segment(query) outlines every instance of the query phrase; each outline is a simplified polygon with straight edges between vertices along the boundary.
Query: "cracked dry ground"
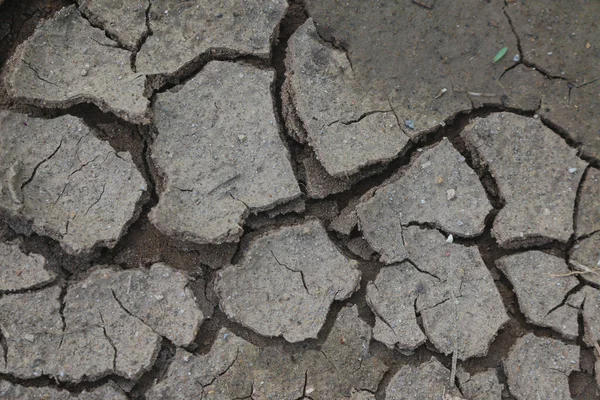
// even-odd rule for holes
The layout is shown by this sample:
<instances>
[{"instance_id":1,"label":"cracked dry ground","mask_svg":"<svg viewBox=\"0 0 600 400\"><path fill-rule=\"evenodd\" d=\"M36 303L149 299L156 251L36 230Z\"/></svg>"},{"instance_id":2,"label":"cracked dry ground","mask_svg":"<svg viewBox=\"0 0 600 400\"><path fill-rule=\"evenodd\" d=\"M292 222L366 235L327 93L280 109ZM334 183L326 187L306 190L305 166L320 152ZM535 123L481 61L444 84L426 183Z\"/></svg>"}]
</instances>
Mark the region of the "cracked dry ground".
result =
<instances>
[{"instance_id":1,"label":"cracked dry ground","mask_svg":"<svg viewBox=\"0 0 600 400\"><path fill-rule=\"evenodd\" d=\"M0 2L0 399L416 399L468 400L483 399L600 399L600 3L592 1L499 0L454 2L405 0L381 2L318 0L78 0ZM496 53L506 46L507 55L493 63Z\"/></svg>"}]
</instances>

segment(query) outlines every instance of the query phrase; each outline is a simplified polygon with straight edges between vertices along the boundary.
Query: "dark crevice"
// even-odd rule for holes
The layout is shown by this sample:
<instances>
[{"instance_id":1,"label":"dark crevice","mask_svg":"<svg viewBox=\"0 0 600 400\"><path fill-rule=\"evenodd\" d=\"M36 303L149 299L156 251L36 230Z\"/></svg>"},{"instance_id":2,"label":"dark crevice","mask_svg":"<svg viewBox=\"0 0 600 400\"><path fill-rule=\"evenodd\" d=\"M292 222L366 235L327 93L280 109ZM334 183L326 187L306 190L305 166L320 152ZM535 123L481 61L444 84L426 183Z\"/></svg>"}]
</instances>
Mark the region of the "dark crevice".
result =
<instances>
[{"instance_id":1,"label":"dark crevice","mask_svg":"<svg viewBox=\"0 0 600 400\"><path fill-rule=\"evenodd\" d=\"M64 138L61 138L61 139L58 146L57 147L49 156L42 160L37 164L35 166L30 176L26 181L21 184L20 189L22 190L34 179L38 169L42 165L51 159L60 149L62 145Z\"/></svg>"},{"instance_id":2,"label":"dark crevice","mask_svg":"<svg viewBox=\"0 0 600 400\"><path fill-rule=\"evenodd\" d=\"M581 143L572 138L566 129L563 128L546 118L539 116L542 123L565 141L568 146L577 150L577 156L588 163L596 167L600 167L600 159L598 159L585 153L581 146Z\"/></svg>"},{"instance_id":3,"label":"dark crevice","mask_svg":"<svg viewBox=\"0 0 600 400\"><path fill-rule=\"evenodd\" d=\"M145 394L158 380L159 382L166 372L174 357L176 352L176 346L167 339L163 338L161 346L156 360L151 369L143 374L137 381L131 390L133 397L137 399L145 399Z\"/></svg>"},{"instance_id":4,"label":"dark crevice","mask_svg":"<svg viewBox=\"0 0 600 400\"><path fill-rule=\"evenodd\" d=\"M112 348L114 353L113 360L113 371L115 372L117 371L117 367L116 365L118 353L117 354L117 349L114 343L108 334L106 330L106 325L101 312L99 310L98 312L99 316L102 323L102 328L103 334L105 338Z\"/></svg>"},{"instance_id":5,"label":"dark crevice","mask_svg":"<svg viewBox=\"0 0 600 400\"><path fill-rule=\"evenodd\" d=\"M134 50L131 55L130 62L132 71L137 72L136 62L138 54L142 47L145 43L149 36L152 36L153 34L150 23L150 13L152 5L152 1L148 1L148 6L145 11L145 21L146 29L139 40Z\"/></svg>"},{"instance_id":6,"label":"dark crevice","mask_svg":"<svg viewBox=\"0 0 600 400\"><path fill-rule=\"evenodd\" d=\"M442 279L430 272L422 269L418 267L416 263L409 259L406 259L405 262L407 262L412 265L415 269L421 273L428 275L436 280L436 281L441 282L442 282Z\"/></svg>"},{"instance_id":7,"label":"dark crevice","mask_svg":"<svg viewBox=\"0 0 600 400\"><path fill-rule=\"evenodd\" d=\"M356 118L351 120L336 120L328 123L326 126L330 126L339 123L345 125L351 125L357 123L361 121L365 118L371 115L376 114L393 113L393 110L389 109L391 110L375 110L366 112L362 114ZM397 121L397 116L396 119Z\"/></svg>"},{"instance_id":8,"label":"dark crevice","mask_svg":"<svg viewBox=\"0 0 600 400\"><path fill-rule=\"evenodd\" d=\"M305 279L304 272L301 270L296 270L291 268L284 264L279 261L272 250L269 250L272 256L277 263L278 264L291 272L298 273L300 274L302 283L307 294L311 295L307 284Z\"/></svg>"},{"instance_id":9,"label":"dark crevice","mask_svg":"<svg viewBox=\"0 0 600 400\"><path fill-rule=\"evenodd\" d=\"M547 312L546 317L558 309L566 305L568 306L567 302L569 301L570 296L578 292L585 286L584 284L580 282L573 288L568 291L563 298L561 302Z\"/></svg>"},{"instance_id":10,"label":"dark crevice","mask_svg":"<svg viewBox=\"0 0 600 400\"><path fill-rule=\"evenodd\" d=\"M577 237L578 228L579 228L577 223L578 218L577 218L579 210L582 194L583 187L590 170L591 166L589 164L581 176L578 186L575 199L575 203L573 215L574 239L581 240L582 236ZM592 236L595 232L591 233L584 236Z\"/></svg>"}]
</instances>

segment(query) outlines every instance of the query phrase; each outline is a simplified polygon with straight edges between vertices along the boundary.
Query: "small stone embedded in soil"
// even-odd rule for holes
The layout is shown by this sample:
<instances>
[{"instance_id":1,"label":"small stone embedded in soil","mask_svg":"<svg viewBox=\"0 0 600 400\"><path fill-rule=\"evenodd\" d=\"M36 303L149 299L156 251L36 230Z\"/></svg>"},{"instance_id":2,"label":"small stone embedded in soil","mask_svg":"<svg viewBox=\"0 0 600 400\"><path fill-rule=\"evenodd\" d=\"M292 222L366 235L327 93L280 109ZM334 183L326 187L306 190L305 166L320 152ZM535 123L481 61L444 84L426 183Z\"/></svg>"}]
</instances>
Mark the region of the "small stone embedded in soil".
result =
<instances>
[{"instance_id":1,"label":"small stone embedded in soil","mask_svg":"<svg viewBox=\"0 0 600 400\"><path fill-rule=\"evenodd\" d=\"M563 259L538 251L529 251L499 258L496 263L499 269L503 271L511 283L517 296L519 307L529 322L539 326L551 328L570 340L577 339L579 327L578 320L579 309L568 304L565 297L580 283L574 275L567 275L571 272Z\"/></svg>"},{"instance_id":2,"label":"small stone embedded in soil","mask_svg":"<svg viewBox=\"0 0 600 400\"><path fill-rule=\"evenodd\" d=\"M386 389L385 400L433 400L442 399L444 394L448 394L452 391L457 391L453 383L449 389L450 371L441 364L436 358L432 357L429 361L417 366L409 364L402 367L392 378Z\"/></svg>"},{"instance_id":3,"label":"small stone embedded in soil","mask_svg":"<svg viewBox=\"0 0 600 400\"><path fill-rule=\"evenodd\" d=\"M403 228L411 223L431 224L457 236L472 237L483 233L485 219L492 207L488 200L484 189L475 172L465 163L464 159L448 140L444 140L436 146L422 153L397 180L376 189L371 198L366 197L358 206L357 210L361 229L365 238L374 249L381 254L381 261L389 264L404 260L407 255L402 236ZM447 193L450 189L455 190L455 195L449 201Z\"/></svg>"},{"instance_id":4,"label":"small stone embedded in soil","mask_svg":"<svg viewBox=\"0 0 600 400\"><path fill-rule=\"evenodd\" d=\"M146 198L147 183L135 166L129 153L118 153L107 143L96 138L94 130L85 125L82 120L68 115L48 120L0 110L0 211L26 225L26 234L33 232L58 240L66 251L71 254L88 253L97 247L113 247L139 212L141 204Z\"/></svg>"},{"instance_id":5,"label":"small stone embedded in soil","mask_svg":"<svg viewBox=\"0 0 600 400\"><path fill-rule=\"evenodd\" d=\"M140 0L133 2L126 1L122 2L116 2L112 0L76 0L80 11L94 26L98 26L105 30L108 35L115 38L123 46L134 52L142 39L148 32L146 24L146 12L150 4L149 0Z\"/></svg>"},{"instance_id":6,"label":"small stone embedded in soil","mask_svg":"<svg viewBox=\"0 0 600 400\"><path fill-rule=\"evenodd\" d=\"M540 244L552 241L567 242L573 232L573 213L578 186L587 164L576 156L577 150L569 147L560 137L542 124L539 120L509 113L496 113L484 118L477 118L464 129L461 133L477 162L489 169L498 186L500 196L506 203L495 219L492 234L502 247L515 247L525 244ZM568 168L577 168L576 173L569 173Z\"/></svg>"},{"instance_id":7,"label":"small stone embedded in soil","mask_svg":"<svg viewBox=\"0 0 600 400\"><path fill-rule=\"evenodd\" d=\"M271 54L271 47L277 36L279 25L287 9L287 2L283 0L226 0L217 2L210 0L202 0L188 3L175 0L152 1L149 16L149 27L152 34L148 37L137 55L136 66L139 72L150 75L157 74L173 75L181 72L203 57L218 55L240 55L255 56L267 59Z\"/></svg>"},{"instance_id":8,"label":"small stone embedded in soil","mask_svg":"<svg viewBox=\"0 0 600 400\"><path fill-rule=\"evenodd\" d=\"M31 253L27 255L20 250L18 243L0 243L0 292L7 291L15 291L40 286L53 281L57 276L46 268L46 260L42 255Z\"/></svg>"},{"instance_id":9,"label":"small stone embedded in soil","mask_svg":"<svg viewBox=\"0 0 600 400\"><path fill-rule=\"evenodd\" d=\"M352 67L345 53L330 46L320 38L310 18L290 38L286 61L288 82L286 88L291 101L283 106L296 108L294 113L284 112L285 116L295 115L301 122L292 121L292 125L302 125L306 131L308 144L315 150L316 156L329 175L336 177L351 175L369 165L391 160L403 152L407 147L409 139L398 124L398 120L385 97L373 94L361 87L359 82L355 81Z\"/></svg>"},{"instance_id":10,"label":"small stone embedded in soil","mask_svg":"<svg viewBox=\"0 0 600 400\"><path fill-rule=\"evenodd\" d=\"M6 365L3 372L25 379L46 375L61 381L78 383L83 380L94 380L113 374L134 380L152 367L162 343L161 334L178 345L189 345L194 339L200 324L204 318L192 293L186 288L187 280L178 272L162 264L155 264L147 271L133 269L122 271L108 267L93 270L87 278L69 286L64 297L64 311L61 307L61 288L54 287L30 293L7 295L0 299L0 329L6 340Z\"/></svg>"},{"instance_id":11,"label":"small stone embedded in soil","mask_svg":"<svg viewBox=\"0 0 600 400\"><path fill-rule=\"evenodd\" d=\"M600 232L598 232L576 243L569 257L569 264L577 271L582 272L578 275L584 280L595 285L600 285Z\"/></svg>"},{"instance_id":12,"label":"small stone embedded in soil","mask_svg":"<svg viewBox=\"0 0 600 400\"><path fill-rule=\"evenodd\" d=\"M497 374L494 369L488 369L488 370L464 377L459 374L460 389L464 396L469 400L501 400L504 385L499 382Z\"/></svg>"},{"instance_id":13,"label":"small stone embedded in soil","mask_svg":"<svg viewBox=\"0 0 600 400\"><path fill-rule=\"evenodd\" d=\"M580 348L575 345L568 345L552 338L538 337L531 333L518 339L511 349L507 358L504 363L504 369L507 376L509 389L512 395L518 400L536 400L540 399L553 400L560 400L571 399L568 376L574 371L579 371Z\"/></svg>"},{"instance_id":14,"label":"small stone embedded in soil","mask_svg":"<svg viewBox=\"0 0 600 400\"><path fill-rule=\"evenodd\" d=\"M84 390L79 393L72 393L66 390L49 387L24 386L12 383L4 380L0 380L0 398L10 400L105 400L126 400L127 396L112 382L107 383L95 388Z\"/></svg>"},{"instance_id":15,"label":"small stone embedded in soil","mask_svg":"<svg viewBox=\"0 0 600 400\"><path fill-rule=\"evenodd\" d=\"M257 399L297 399L305 395L315 400L324 400L348 397L355 390L375 391L387 368L381 361L369 354L370 327L359 319L355 305L341 310L330 333L323 344L321 350L307 349L300 345L287 350L279 346L259 348L223 328L219 331L215 342L206 354L196 355L179 348L165 375L146 395L149 400L165 399L212 398L230 399L251 397Z\"/></svg>"},{"instance_id":16,"label":"small stone embedded in soil","mask_svg":"<svg viewBox=\"0 0 600 400\"><path fill-rule=\"evenodd\" d=\"M301 193L290 164L288 151L281 140L271 92L274 76L273 71L227 62L210 62L201 72L176 91L158 94L155 106L156 124L159 133L152 147L152 158L165 183L158 204L148 215L154 225L165 234L184 240L200 243L236 242L243 233L243 223L249 213L271 209L277 205L297 198ZM238 136L242 132L248 136L244 143L239 143Z\"/></svg>"},{"instance_id":17,"label":"small stone embedded in soil","mask_svg":"<svg viewBox=\"0 0 600 400\"><path fill-rule=\"evenodd\" d=\"M358 287L361 273L355 268L356 262L343 256L330 240L320 222L313 220L300 225L285 227L271 232L253 241L240 264L227 267L219 271L215 283L215 290L219 297L219 304L228 317L264 336L283 336L288 342L297 342L309 338L315 338L323 325L332 302L347 299Z\"/></svg>"},{"instance_id":18,"label":"small stone embedded in soil","mask_svg":"<svg viewBox=\"0 0 600 400\"><path fill-rule=\"evenodd\" d=\"M600 231L600 170L591 167L586 174L581 186L575 224L576 228L576 233L578 237L591 234Z\"/></svg>"},{"instance_id":19,"label":"small stone embedded in soil","mask_svg":"<svg viewBox=\"0 0 600 400\"><path fill-rule=\"evenodd\" d=\"M436 231L424 230L418 227L409 227L406 231L405 240L411 263L407 262L383 268L373 283L367 285L367 301L376 316L374 338L390 347L396 347L402 350L412 350L421 345L428 338L438 350L445 354L450 354L457 350L459 359L464 360L472 357L485 355L491 342L502 325L508 321L500 295L476 247L468 247L446 242L442 234ZM424 333L417 323L417 312L421 315Z\"/></svg>"},{"instance_id":20,"label":"small stone embedded in soil","mask_svg":"<svg viewBox=\"0 0 600 400\"><path fill-rule=\"evenodd\" d=\"M107 38L102 30L92 27L88 21L82 17L75 6L70 6L59 11L51 18L42 23L29 39L18 46L5 69L4 80L8 92L15 100L48 108L67 108L79 103L93 103L106 112L112 112L126 120L137 123L149 122L148 111L149 100L143 96L145 83L145 77L132 71L130 63L131 52L118 48L115 42ZM84 76L81 72L85 68L87 72Z\"/></svg>"}]
</instances>

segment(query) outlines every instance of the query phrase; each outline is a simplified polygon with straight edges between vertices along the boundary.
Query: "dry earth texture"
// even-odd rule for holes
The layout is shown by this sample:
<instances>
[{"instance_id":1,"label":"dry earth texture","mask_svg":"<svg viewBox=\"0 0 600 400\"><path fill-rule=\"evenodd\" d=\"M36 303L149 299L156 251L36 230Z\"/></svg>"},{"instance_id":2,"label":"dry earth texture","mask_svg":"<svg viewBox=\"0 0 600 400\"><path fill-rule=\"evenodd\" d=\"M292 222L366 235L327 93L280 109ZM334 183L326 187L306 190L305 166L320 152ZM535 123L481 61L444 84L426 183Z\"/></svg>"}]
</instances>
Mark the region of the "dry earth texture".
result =
<instances>
[{"instance_id":1,"label":"dry earth texture","mask_svg":"<svg viewBox=\"0 0 600 400\"><path fill-rule=\"evenodd\" d=\"M600 1L495 0L342 0L0 0L0 399L401 400L600 400Z\"/></svg>"}]
</instances>

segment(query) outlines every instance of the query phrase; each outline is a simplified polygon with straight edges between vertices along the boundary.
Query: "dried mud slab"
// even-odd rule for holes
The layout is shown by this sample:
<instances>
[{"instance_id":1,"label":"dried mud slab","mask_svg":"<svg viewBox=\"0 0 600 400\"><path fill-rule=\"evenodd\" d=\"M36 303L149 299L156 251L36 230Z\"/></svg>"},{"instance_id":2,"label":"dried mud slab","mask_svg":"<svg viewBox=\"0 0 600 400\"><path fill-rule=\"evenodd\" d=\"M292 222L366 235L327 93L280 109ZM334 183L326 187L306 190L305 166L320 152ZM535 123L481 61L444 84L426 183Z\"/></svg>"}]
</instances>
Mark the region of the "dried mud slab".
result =
<instances>
[{"instance_id":1,"label":"dried mud slab","mask_svg":"<svg viewBox=\"0 0 600 400\"><path fill-rule=\"evenodd\" d=\"M140 0L128 2L124 2L112 0L77 0L80 12L95 26L101 27L106 32L108 36L113 37L118 41L120 45L131 51L136 51L138 46L142 40L148 33L148 29L146 23L146 12L150 5L149 0Z\"/></svg>"},{"instance_id":2,"label":"dried mud slab","mask_svg":"<svg viewBox=\"0 0 600 400\"><path fill-rule=\"evenodd\" d=\"M577 237L590 235L596 232L600 231L600 170L591 167L587 172L583 181L580 189L578 206L575 223Z\"/></svg>"},{"instance_id":3,"label":"dried mud slab","mask_svg":"<svg viewBox=\"0 0 600 400\"><path fill-rule=\"evenodd\" d=\"M494 369L488 369L488 370L472 375L467 373L458 375L461 391L466 398L470 400L501 400L504 385L499 382L497 374Z\"/></svg>"},{"instance_id":4,"label":"dried mud slab","mask_svg":"<svg viewBox=\"0 0 600 400\"><path fill-rule=\"evenodd\" d=\"M516 247L526 244L540 244L552 241L567 242L573 233L573 213L578 185L587 164L576 156L577 151L569 146L538 120L508 113L497 113L484 118L477 118L460 133L478 162L489 169L497 184L501 196L506 203L495 219L492 233L501 247Z\"/></svg>"},{"instance_id":5,"label":"dried mud slab","mask_svg":"<svg viewBox=\"0 0 600 400\"><path fill-rule=\"evenodd\" d=\"M402 367L392 378L386 389L386 400L435 400L443 398L444 393L449 394L451 390L456 390L453 384L449 389L450 371L446 368L436 359L433 357L428 361L418 366L408 365Z\"/></svg>"},{"instance_id":6,"label":"dried mud slab","mask_svg":"<svg viewBox=\"0 0 600 400\"><path fill-rule=\"evenodd\" d=\"M581 271L582 273L578 275L584 280L595 285L600 285L600 231L580 241L574 246L569 258L569 264L577 271Z\"/></svg>"},{"instance_id":7,"label":"dried mud slab","mask_svg":"<svg viewBox=\"0 0 600 400\"><path fill-rule=\"evenodd\" d=\"M580 283L574 275L567 275L571 272L563 259L538 251L529 251L500 258L496 261L496 265L507 277L513 286L521 310L529 322L539 326L551 328L570 340L577 339L579 326L578 321L579 307L571 302L576 298L570 293Z\"/></svg>"},{"instance_id":8,"label":"dried mud slab","mask_svg":"<svg viewBox=\"0 0 600 400\"><path fill-rule=\"evenodd\" d=\"M2 372L24 379L45 375L63 381L76 383L85 380L93 380L114 374L134 380L151 368L157 356L162 341L161 334L178 345L189 345L193 340L204 317L193 294L187 287L188 281L181 274L162 264L154 264L149 271L137 270L121 271L106 267L94 271L85 279L68 287L63 301L60 287L54 287L31 293L7 295L0 299L0 328L6 341L6 365L2 368Z\"/></svg>"},{"instance_id":9,"label":"dried mud slab","mask_svg":"<svg viewBox=\"0 0 600 400\"><path fill-rule=\"evenodd\" d=\"M428 9L410 0L380 3L376 8L371 3L360 0L349 0L342 2L334 0L307 0L307 11L312 17L319 33L327 40L347 50L347 58L351 60L354 78L366 87L375 89L384 99L388 98L406 134L416 140L441 125L459 112L469 110L475 105L487 103L488 99L504 92L498 80L507 67L513 65L512 56L518 52L517 40L503 11L504 3L500 1L483 2L476 0L469 0L465 2L436 2ZM508 55L496 63L491 61L502 47L508 47Z\"/></svg>"},{"instance_id":10,"label":"dried mud slab","mask_svg":"<svg viewBox=\"0 0 600 400\"><path fill-rule=\"evenodd\" d=\"M164 188L157 206L151 211L149 218L158 229L169 236L198 243L218 243L238 241L243 232L242 224L249 213L266 210L299 197L301 193L290 164L288 151L281 140L271 92L274 76L273 71L227 62L211 62L196 76L177 91L158 94L155 106L156 123L159 134L152 147L152 159L164 179Z\"/></svg>"},{"instance_id":11,"label":"dried mud slab","mask_svg":"<svg viewBox=\"0 0 600 400\"><path fill-rule=\"evenodd\" d=\"M68 115L50 120L34 118L6 111L0 111L0 211L8 215L13 222L13 227L27 234L33 232L58 240L63 248L70 254L86 254L98 247L113 247L139 213L141 205L147 197L145 180L135 166L129 153L116 153L108 143L96 138L94 132L79 119Z\"/></svg>"},{"instance_id":12,"label":"dried mud slab","mask_svg":"<svg viewBox=\"0 0 600 400\"><path fill-rule=\"evenodd\" d=\"M351 175L368 165L389 161L405 151L409 139L400 126L395 114L385 96L374 95L360 85L355 79L351 63L344 52L331 47L320 38L310 18L290 38L286 59L287 81L285 89L288 93L284 107L293 107L295 112L284 112L285 116L296 116L301 121L291 121L291 126L302 126L307 134L305 139L315 151L317 158L329 175L339 177Z\"/></svg>"},{"instance_id":13,"label":"dried mud slab","mask_svg":"<svg viewBox=\"0 0 600 400\"><path fill-rule=\"evenodd\" d=\"M9 400L103 400L126 400L127 396L111 382L90 390L85 390L79 393L71 393L66 390L58 389L50 387L28 387L12 383L8 381L0 380L0 397Z\"/></svg>"},{"instance_id":14,"label":"dried mud slab","mask_svg":"<svg viewBox=\"0 0 600 400\"><path fill-rule=\"evenodd\" d=\"M585 296L582 312L584 333L583 340L586 345L597 349L600 344L600 291L589 286L585 286L582 291Z\"/></svg>"},{"instance_id":15,"label":"dried mud slab","mask_svg":"<svg viewBox=\"0 0 600 400\"><path fill-rule=\"evenodd\" d=\"M550 4L542 0L533 0L525 3L519 2L507 3L506 11L512 22L516 33L519 38L524 61L533 64L540 70L552 76L564 78L576 86L600 78L600 72L597 67L600 63L600 57L597 39L600 35L600 27L597 23L597 15L600 15L600 3L581 0L565 3Z\"/></svg>"},{"instance_id":16,"label":"dried mud slab","mask_svg":"<svg viewBox=\"0 0 600 400\"><path fill-rule=\"evenodd\" d=\"M473 237L483 233L485 219L492 207L487 198L486 193L476 173L466 164L465 160L448 140L444 140L436 146L424 152L397 180L376 189L371 198L367 197L356 207L363 236L376 251L381 254L381 261L389 264L406 259L407 253L403 243L403 231L410 223L431 224L449 233L464 237Z\"/></svg>"},{"instance_id":17,"label":"dried mud slab","mask_svg":"<svg viewBox=\"0 0 600 400\"><path fill-rule=\"evenodd\" d=\"M223 328L207 354L195 355L179 348L165 375L147 394L148 400L201 398L212 399L229 399L240 398L292 400L307 396L315 400L324 400L350 397L353 391L375 391L387 368L381 361L369 355L370 327L360 320L355 306L342 309L329 335L323 344L322 350L304 350L301 345L288 352L279 346L259 348Z\"/></svg>"},{"instance_id":18,"label":"dried mud slab","mask_svg":"<svg viewBox=\"0 0 600 400\"><path fill-rule=\"evenodd\" d=\"M219 271L215 283L215 290L219 298L219 304L228 317L262 335L271 337L282 336L289 342L297 342L309 338L315 338L323 325L332 302L347 299L358 287L361 274L355 267L357 262L344 257L330 240L320 222L313 220L300 225L286 227L269 233L253 241L240 264L227 267Z\"/></svg>"},{"instance_id":19,"label":"dried mud slab","mask_svg":"<svg viewBox=\"0 0 600 400\"><path fill-rule=\"evenodd\" d=\"M23 253L20 249L18 243L0 243L0 292L8 292L27 289L42 286L53 281L57 276L46 268L46 260L42 255L33 253L27 254Z\"/></svg>"},{"instance_id":20,"label":"dried mud slab","mask_svg":"<svg viewBox=\"0 0 600 400\"><path fill-rule=\"evenodd\" d=\"M130 64L131 53L117 47L117 43L107 38L102 30L92 27L88 21L82 17L75 6L70 6L59 11L51 18L40 25L30 38L17 47L4 72L4 80L8 93L17 101L49 108L65 108L82 103L93 103L106 112L111 112L128 121L136 123L149 123L148 109L149 101L144 96L145 77L132 71Z\"/></svg>"},{"instance_id":21,"label":"dried mud slab","mask_svg":"<svg viewBox=\"0 0 600 400\"><path fill-rule=\"evenodd\" d=\"M383 268L373 283L367 285L367 301L376 316L374 338L391 347L395 346L402 350L412 350L422 344L428 338L441 353L450 354L456 351L460 360L485 355L497 332L508 320L501 298L477 248L448 243L440 232L411 227L406 230L405 240L411 262ZM417 313L422 317L423 332L417 323Z\"/></svg>"},{"instance_id":22,"label":"dried mud slab","mask_svg":"<svg viewBox=\"0 0 600 400\"><path fill-rule=\"evenodd\" d=\"M579 371L579 362L580 350L578 346L565 344L555 339L538 337L531 333L518 339L515 345L511 348L508 357L504 363L504 369L506 373L510 392L518 400L536 400L540 399L557 400L571 399L568 377L572 371Z\"/></svg>"},{"instance_id":23,"label":"dried mud slab","mask_svg":"<svg viewBox=\"0 0 600 400\"><path fill-rule=\"evenodd\" d=\"M160 0L152 2L149 15L149 26L152 33L146 40L137 55L136 65L137 71L147 75L161 74L170 75L180 74L193 63L213 53L230 56L239 55L248 55L268 59L271 54L271 47L278 34L279 24L287 9L287 2L283 0L228 0L216 2L211 0L203 0L191 2L183 2L176 0Z\"/></svg>"}]
</instances>

